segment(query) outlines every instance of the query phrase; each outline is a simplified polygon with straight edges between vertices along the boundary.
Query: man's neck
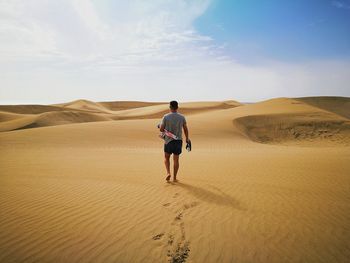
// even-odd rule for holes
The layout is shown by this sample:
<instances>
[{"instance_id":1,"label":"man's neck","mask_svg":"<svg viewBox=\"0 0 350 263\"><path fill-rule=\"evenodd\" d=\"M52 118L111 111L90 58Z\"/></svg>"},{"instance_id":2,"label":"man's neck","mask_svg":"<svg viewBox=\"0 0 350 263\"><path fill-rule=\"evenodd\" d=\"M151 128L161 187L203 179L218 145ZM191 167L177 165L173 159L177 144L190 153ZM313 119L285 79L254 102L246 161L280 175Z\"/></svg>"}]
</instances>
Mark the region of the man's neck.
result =
<instances>
[{"instance_id":1,"label":"man's neck","mask_svg":"<svg viewBox=\"0 0 350 263\"><path fill-rule=\"evenodd\" d=\"M177 113L177 110L171 110L171 113Z\"/></svg>"}]
</instances>

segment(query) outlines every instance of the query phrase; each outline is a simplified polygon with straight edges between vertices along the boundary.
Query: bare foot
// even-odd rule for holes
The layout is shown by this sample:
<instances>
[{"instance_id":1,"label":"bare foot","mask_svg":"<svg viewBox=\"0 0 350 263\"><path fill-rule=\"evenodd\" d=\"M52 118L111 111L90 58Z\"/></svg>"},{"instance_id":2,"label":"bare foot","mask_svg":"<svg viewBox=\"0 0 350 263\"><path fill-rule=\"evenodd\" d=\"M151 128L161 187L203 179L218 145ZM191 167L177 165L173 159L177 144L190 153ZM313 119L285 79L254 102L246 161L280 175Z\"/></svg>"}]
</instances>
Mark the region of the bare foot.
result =
<instances>
[{"instance_id":1,"label":"bare foot","mask_svg":"<svg viewBox=\"0 0 350 263\"><path fill-rule=\"evenodd\" d=\"M169 182L171 178L171 175L169 173L166 178L166 181Z\"/></svg>"},{"instance_id":2,"label":"bare foot","mask_svg":"<svg viewBox=\"0 0 350 263\"><path fill-rule=\"evenodd\" d=\"M177 182L179 181L175 178L174 177L173 182Z\"/></svg>"}]
</instances>

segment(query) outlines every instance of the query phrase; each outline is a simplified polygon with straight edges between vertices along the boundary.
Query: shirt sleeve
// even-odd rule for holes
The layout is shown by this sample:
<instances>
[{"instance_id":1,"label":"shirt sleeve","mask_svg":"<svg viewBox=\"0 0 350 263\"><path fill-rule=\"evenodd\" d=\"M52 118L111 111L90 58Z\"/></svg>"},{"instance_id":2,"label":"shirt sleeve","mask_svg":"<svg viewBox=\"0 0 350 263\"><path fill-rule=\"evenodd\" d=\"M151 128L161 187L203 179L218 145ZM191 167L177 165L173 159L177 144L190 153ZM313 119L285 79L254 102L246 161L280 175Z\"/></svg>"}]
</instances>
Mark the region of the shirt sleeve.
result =
<instances>
[{"instance_id":1,"label":"shirt sleeve","mask_svg":"<svg viewBox=\"0 0 350 263\"><path fill-rule=\"evenodd\" d=\"M163 124L165 128L166 124L166 119L164 115L163 117L160 124L162 126Z\"/></svg>"},{"instance_id":2,"label":"shirt sleeve","mask_svg":"<svg viewBox=\"0 0 350 263\"><path fill-rule=\"evenodd\" d=\"M186 118L183 116L183 124L187 124Z\"/></svg>"}]
</instances>

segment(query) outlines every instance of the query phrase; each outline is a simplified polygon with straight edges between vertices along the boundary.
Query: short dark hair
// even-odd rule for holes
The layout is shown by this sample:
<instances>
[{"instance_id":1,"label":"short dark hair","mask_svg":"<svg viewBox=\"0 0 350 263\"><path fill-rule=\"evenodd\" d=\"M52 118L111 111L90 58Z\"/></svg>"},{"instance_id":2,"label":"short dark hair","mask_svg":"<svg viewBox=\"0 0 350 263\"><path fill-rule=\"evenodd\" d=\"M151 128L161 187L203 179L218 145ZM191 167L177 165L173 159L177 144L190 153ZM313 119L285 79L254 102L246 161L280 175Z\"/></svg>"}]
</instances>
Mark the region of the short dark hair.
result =
<instances>
[{"instance_id":1,"label":"short dark hair","mask_svg":"<svg viewBox=\"0 0 350 263\"><path fill-rule=\"evenodd\" d=\"M176 101L171 101L170 104L170 108L174 110L177 110L178 108L178 102Z\"/></svg>"}]
</instances>

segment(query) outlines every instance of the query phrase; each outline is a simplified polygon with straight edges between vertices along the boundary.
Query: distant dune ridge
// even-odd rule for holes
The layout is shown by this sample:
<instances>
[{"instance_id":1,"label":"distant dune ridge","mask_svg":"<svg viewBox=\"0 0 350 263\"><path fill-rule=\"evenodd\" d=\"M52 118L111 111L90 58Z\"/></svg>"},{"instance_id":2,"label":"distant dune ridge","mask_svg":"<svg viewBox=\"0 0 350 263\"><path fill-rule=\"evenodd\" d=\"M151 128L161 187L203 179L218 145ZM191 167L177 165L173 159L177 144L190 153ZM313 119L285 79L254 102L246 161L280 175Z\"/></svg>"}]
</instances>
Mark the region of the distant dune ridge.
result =
<instances>
[{"instance_id":1,"label":"distant dune ridge","mask_svg":"<svg viewBox=\"0 0 350 263\"><path fill-rule=\"evenodd\" d=\"M28 128L33 128L66 124L71 123L92 122L114 120L139 119L159 118L169 111L167 103L158 103L129 101L113 102L94 102L86 100L77 100L69 103L55 104L54 106L38 105L0 105L0 131L7 131ZM235 107L241 105L237 102L233 101L227 101L223 102L205 102L181 103L181 112L185 114L192 114L200 112L221 109L225 109Z\"/></svg>"},{"instance_id":2,"label":"distant dune ridge","mask_svg":"<svg viewBox=\"0 0 350 263\"><path fill-rule=\"evenodd\" d=\"M235 119L234 122L241 131L251 139L258 142L270 143L301 141L307 142L316 141L320 144L320 141L325 141L337 143L348 143L350 134L350 122L348 114L350 111L350 98L325 97L309 97L311 98L289 99L275 99L256 104L251 106L250 114L255 110L254 114L251 114Z\"/></svg>"},{"instance_id":3,"label":"distant dune ridge","mask_svg":"<svg viewBox=\"0 0 350 263\"><path fill-rule=\"evenodd\" d=\"M0 262L12 263L59 262L81 263L96 262L182 262L293 263L297 262L338 263L348 262L350 257L350 169L349 98L329 97L279 98L256 103L245 104L234 101L180 103L180 111L186 115L193 147L189 153L183 149L177 183L166 183L163 159L163 142L156 127L164 113L168 112L168 103L126 102L94 102L83 100L53 105L22 105L0 106Z\"/></svg>"},{"instance_id":4,"label":"distant dune ridge","mask_svg":"<svg viewBox=\"0 0 350 263\"><path fill-rule=\"evenodd\" d=\"M340 143L348 143L350 128L350 98L342 97L305 97L303 98L282 98L244 105L236 101L208 102L199 102L181 103L181 112L186 115L223 110L228 110L232 111L232 125L248 138L254 141L264 143L281 143L285 142L318 141ZM117 101L113 102L94 102L86 100L77 100L72 102L52 105L0 105L0 131L8 131L22 129L78 123L104 121L136 119L146 119L161 118L168 110L168 104L160 102ZM239 110L230 110L239 106Z\"/></svg>"}]
</instances>

